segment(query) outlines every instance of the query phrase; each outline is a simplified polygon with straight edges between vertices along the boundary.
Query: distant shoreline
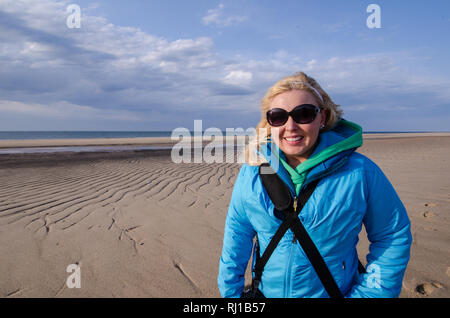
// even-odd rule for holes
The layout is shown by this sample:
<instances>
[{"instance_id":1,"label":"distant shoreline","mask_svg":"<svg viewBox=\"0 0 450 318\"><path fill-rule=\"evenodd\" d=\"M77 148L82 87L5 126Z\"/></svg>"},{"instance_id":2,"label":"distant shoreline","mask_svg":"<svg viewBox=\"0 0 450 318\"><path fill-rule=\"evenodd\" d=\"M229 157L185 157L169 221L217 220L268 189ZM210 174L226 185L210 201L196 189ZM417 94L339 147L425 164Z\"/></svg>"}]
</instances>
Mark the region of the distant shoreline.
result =
<instances>
[{"instance_id":1,"label":"distant shoreline","mask_svg":"<svg viewBox=\"0 0 450 318\"><path fill-rule=\"evenodd\" d=\"M173 140L169 137L137 137L135 138L94 138L62 139L35 139L13 140L0 140L0 155L15 154L40 153L79 152L109 152L132 151L159 150L166 150L170 149L176 144L180 143L181 137L177 140ZM431 133L363 133L363 138L367 140L372 139L415 138L428 137L450 137L450 132L433 132ZM245 136L237 136L233 137L223 137L228 145L243 145L249 138ZM205 138L200 142L201 138L192 138L191 143L194 147L207 144L212 140Z\"/></svg>"},{"instance_id":2,"label":"distant shoreline","mask_svg":"<svg viewBox=\"0 0 450 318\"><path fill-rule=\"evenodd\" d=\"M54 140L77 139L112 139L135 138L170 138L172 134L172 131L0 131L0 141L5 140ZM443 131L370 131L363 131L363 134L373 135L374 134L378 135L381 134L414 134L423 133L427 134L432 133L446 133L450 134L450 131L447 132ZM225 137L226 131L220 130ZM194 131L190 131L191 135L194 136Z\"/></svg>"}]
</instances>

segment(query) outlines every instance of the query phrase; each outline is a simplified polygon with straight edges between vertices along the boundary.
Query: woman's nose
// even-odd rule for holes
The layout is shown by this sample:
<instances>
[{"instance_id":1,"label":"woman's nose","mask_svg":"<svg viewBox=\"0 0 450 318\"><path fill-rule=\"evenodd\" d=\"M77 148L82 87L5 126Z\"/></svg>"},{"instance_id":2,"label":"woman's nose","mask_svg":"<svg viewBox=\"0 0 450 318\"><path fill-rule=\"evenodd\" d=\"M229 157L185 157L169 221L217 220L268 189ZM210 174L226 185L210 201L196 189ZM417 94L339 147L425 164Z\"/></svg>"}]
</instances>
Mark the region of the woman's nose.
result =
<instances>
[{"instance_id":1,"label":"woman's nose","mask_svg":"<svg viewBox=\"0 0 450 318\"><path fill-rule=\"evenodd\" d=\"M289 116L287 121L285 125L285 129L288 130L297 130L299 128L297 124L293 119L291 116Z\"/></svg>"}]
</instances>

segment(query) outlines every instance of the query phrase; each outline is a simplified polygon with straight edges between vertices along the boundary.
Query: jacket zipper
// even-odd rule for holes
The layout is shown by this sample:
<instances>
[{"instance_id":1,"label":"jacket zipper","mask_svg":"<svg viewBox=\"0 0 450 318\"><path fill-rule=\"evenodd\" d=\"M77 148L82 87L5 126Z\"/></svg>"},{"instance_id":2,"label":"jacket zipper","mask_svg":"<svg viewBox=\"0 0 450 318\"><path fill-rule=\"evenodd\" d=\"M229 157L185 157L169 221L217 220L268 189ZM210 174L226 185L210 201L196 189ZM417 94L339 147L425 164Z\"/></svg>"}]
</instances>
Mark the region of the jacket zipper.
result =
<instances>
[{"instance_id":1,"label":"jacket zipper","mask_svg":"<svg viewBox=\"0 0 450 318\"><path fill-rule=\"evenodd\" d=\"M296 195L294 198L293 207L295 214L297 211L298 199ZM296 244L297 239L296 238L295 233L293 233L293 238L292 243L295 244Z\"/></svg>"},{"instance_id":2,"label":"jacket zipper","mask_svg":"<svg viewBox=\"0 0 450 318\"><path fill-rule=\"evenodd\" d=\"M286 276L285 293L285 298L289 298L291 294L292 286L291 278L292 264L293 253L294 247L296 243L296 238L294 232L293 234L293 238L292 243L289 254L287 270ZM298 199L295 195L293 204L294 212L297 212Z\"/></svg>"}]
</instances>

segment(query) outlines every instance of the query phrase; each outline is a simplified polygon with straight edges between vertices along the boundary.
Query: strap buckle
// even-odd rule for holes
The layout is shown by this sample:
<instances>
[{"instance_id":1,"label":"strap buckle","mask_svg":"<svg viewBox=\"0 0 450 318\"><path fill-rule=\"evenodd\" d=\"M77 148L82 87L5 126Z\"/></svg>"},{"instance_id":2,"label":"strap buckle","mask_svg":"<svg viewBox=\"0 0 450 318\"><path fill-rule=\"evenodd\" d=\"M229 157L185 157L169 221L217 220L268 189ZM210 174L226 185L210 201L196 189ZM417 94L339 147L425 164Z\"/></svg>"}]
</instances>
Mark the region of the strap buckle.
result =
<instances>
[{"instance_id":1,"label":"strap buckle","mask_svg":"<svg viewBox=\"0 0 450 318\"><path fill-rule=\"evenodd\" d=\"M260 280L258 279L253 279L252 282L252 286L253 290L254 290L258 289L260 282Z\"/></svg>"}]
</instances>

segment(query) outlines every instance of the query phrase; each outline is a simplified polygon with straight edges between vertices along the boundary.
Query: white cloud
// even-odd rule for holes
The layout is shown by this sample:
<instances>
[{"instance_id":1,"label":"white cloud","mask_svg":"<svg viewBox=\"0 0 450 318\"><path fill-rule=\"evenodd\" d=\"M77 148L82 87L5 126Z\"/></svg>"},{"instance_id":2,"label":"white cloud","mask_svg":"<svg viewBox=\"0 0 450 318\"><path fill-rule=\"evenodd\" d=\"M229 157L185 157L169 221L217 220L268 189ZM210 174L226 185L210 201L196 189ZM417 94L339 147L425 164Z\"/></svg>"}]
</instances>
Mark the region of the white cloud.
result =
<instances>
[{"instance_id":1,"label":"white cloud","mask_svg":"<svg viewBox=\"0 0 450 318\"><path fill-rule=\"evenodd\" d=\"M76 119L93 119L91 118L128 121L140 121L144 119L138 114L123 110L119 110L97 109L89 106L77 105L64 101L53 102L49 104L29 103L6 100L0 100L0 112L20 114L28 116L50 118L57 118L62 120L67 119L67 120Z\"/></svg>"},{"instance_id":2,"label":"white cloud","mask_svg":"<svg viewBox=\"0 0 450 318\"><path fill-rule=\"evenodd\" d=\"M311 60L306 65L305 70L314 76L323 83L322 86L325 90L329 89L333 92L345 93L349 95L362 96L369 98L383 98L387 96L406 96L410 94L428 94L440 99L441 102L450 102L450 95L445 87L450 87L450 81L443 78L412 74L404 69L401 65L402 59L408 59L409 57L401 55L396 56L392 54L370 54L366 55L347 57L339 57L335 56L323 61ZM410 102L414 103L416 102L413 98Z\"/></svg>"},{"instance_id":3,"label":"white cloud","mask_svg":"<svg viewBox=\"0 0 450 318\"><path fill-rule=\"evenodd\" d=\"M172 42L162 41L160 43L156 48L140 58L139 61L151 65L158 65L163 70L169 72L176 72L188 69L194 71L215 66L217 64L211 52L213 45L213 41L209 38L203 37L196 39L180 39Z\"/></svg>"},{"instance_id":4,"label":"white cloud","mask_svg":"<svg viewBox=\"0 0 450 318\"><path fill-rule=\"evenodd\" d=\"M317 60L313 59L309 61L308 61L306 66L308 67L306 68L313 68L315 64L316 65L317 64Z\"/></svg>"},{"instance_id":5,"label":"white cloud","mask_svg":"<svg viewBox=\"0 0 450 318\"><path fill-rule=\"evenodd\" d=\"M237 25L249 19L245 16L231 15L225 15L223 11L224 11L224 6L221 2L216 8L208 10L207 14L202 18L203 24L208 25L215 25L221 27L227 27Z\"/></svg>"},{"instance_id":6,"label":"white cloud","mask_svg":"<svg viewBox=\"0 0 450 318\"><path fill-rule=\"evenodd\" d=\"M238 70L236 71L232 71L227 74L224 79L224 83L225 82L229 84L240 86L239 85L245 86L248 85L251 81L253 77L253 76L251 72L241 71L242 70Z\"/></svg>"}]
</instances>

